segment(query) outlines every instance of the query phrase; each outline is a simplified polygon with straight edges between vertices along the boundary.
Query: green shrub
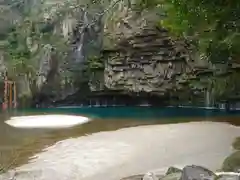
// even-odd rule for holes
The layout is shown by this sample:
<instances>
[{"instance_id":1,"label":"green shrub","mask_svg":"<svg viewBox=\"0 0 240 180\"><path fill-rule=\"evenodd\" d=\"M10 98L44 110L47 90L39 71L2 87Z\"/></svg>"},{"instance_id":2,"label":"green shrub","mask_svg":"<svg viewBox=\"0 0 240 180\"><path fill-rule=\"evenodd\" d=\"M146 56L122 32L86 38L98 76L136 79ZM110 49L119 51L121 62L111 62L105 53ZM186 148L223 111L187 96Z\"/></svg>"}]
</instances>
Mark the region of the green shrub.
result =
<instances>
[{"instance_id":1,"label":"green shrub","mask_svg":"<svg viewBox=\"0 0 240 180\"><path fill-rule=\"evenodd\" d=\"M236 138L233 144L234 149L239 150L240 150L240 137L239 137L237 138Z\"/></svg>"}]
</instances>

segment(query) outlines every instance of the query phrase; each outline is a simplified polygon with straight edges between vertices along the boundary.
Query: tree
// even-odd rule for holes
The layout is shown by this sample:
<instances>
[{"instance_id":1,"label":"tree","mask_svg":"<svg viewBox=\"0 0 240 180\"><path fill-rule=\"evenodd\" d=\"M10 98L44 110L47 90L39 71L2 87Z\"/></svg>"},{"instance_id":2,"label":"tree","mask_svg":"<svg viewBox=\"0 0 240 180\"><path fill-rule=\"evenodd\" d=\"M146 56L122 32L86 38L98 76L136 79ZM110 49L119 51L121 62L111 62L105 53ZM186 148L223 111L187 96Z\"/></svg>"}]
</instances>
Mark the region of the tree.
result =
<instances>
[{"instance_id":1,"label":"tree","mask_svg":"<svg viewBox=\"0 0 240 180\"><path fill-rule=\"evenodd\" d=\"M236 0L232 0L228 1L224 0L211 0L213 1L205 0L165 0L161 2L163 9L166 13L166 18L160 21L160 25L166 27L177 35L180 36L192 39L196 42L201 52L208 56L208 60L214 63L219 62L228 63L230 59L235 59L239 56L240 52L239 48L240 42L240 1Z\"/></svg>"}]
</instances>

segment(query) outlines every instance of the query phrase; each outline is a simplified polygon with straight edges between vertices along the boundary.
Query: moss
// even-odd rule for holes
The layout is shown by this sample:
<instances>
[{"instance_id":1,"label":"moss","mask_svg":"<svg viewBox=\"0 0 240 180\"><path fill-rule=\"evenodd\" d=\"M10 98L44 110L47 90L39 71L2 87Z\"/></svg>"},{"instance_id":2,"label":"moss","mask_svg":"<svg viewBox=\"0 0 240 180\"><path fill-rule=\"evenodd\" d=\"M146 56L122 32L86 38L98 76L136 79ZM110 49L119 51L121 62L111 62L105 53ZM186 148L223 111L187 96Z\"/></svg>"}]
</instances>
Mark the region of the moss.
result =
<instances>
[{"instance_id":1,"label":"moss","mask_svg":"<svg viewBox=\"0 0 240 180\"><path fill-rule=\"evenodd\" d=\"M236 138L232 145L233 147L233 148L237 150L236 152L232 154L224 160L222 169L225 171L235 171L236 169L240 169L240 137L239 137L237 138Z\"/></svg>"},{"instance_id":2,"label":"moss","mask_svg":"<svg viewBox=\"0 0 240 180\"><path fill-rule=\"evenodd\" d=\"M235 170L240 168L240 151L238 151L232 154L224 160L222 168L223 171L235 171Z\"/></svg>"},{"instance_id":3,"label":"moss","mask_svg":"<svg viewBox=\"0 0 240 180\"><path fill-rule=\"evenodd\" d=\"M91 70L95 69L99 69L104 68L104 66L103 59L101 57L93 56L91 57L89 57L87 63L88 68Z\"/></svg>"},{"instance_id":4,"label":"moss","mask_svg":"<svg viewBox=\"0 0 240 180\"><path fill-rule=\"evenodd\" d=\"M236 138L233 144L233 148L237 150L240 150L240 137L239 137L237 138Z\"/></svg>"}]
</instances>

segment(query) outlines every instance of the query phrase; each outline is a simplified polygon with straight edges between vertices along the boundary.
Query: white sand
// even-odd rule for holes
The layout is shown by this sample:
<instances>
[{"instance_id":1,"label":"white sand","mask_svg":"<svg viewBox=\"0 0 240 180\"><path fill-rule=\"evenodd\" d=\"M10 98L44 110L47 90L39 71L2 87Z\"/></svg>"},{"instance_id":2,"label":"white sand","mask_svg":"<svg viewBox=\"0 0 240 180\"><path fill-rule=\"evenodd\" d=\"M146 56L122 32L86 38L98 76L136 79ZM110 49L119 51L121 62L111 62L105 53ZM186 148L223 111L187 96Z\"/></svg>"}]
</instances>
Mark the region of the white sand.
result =
<instances>
[{"instance_id":1,"label":"white sand","mask_svg":"<svg viewBox=\"0 0 240 180\"><path fill-rule=\"evenodd\" d=\"M240 136L240 131L239 127L235 127L225 123L203 122L188 123L165 125L156 125L128 128L110 132L106 132L96 133L88 136L70 139L59 142L52 146L47 148L42 153L36 154L35 158L28 163L17 168L17 180L33 180L31 179L41 180L116 180L123 177L135 174L143 173L149 170L165 171L170 166L176 166L181 167L190 164L202 165L213 170L220 168L223 161L232 151L231 144L235 137Z\"/></svg>"},{"instance_id":2,"label":"white sand","mask_svg":"<svg viewBox=\"0 0 240 180\"><path fill-rule=\"evenodd\" d=\"M11 119L4 122L7 124L14 127L19 128L64 128L71 127L76 125L83 124L90 121L90 119L86 117L81 116L63 115L38 115L34 116L23 116L11 117Z\"/></svg>"}]
</instances>

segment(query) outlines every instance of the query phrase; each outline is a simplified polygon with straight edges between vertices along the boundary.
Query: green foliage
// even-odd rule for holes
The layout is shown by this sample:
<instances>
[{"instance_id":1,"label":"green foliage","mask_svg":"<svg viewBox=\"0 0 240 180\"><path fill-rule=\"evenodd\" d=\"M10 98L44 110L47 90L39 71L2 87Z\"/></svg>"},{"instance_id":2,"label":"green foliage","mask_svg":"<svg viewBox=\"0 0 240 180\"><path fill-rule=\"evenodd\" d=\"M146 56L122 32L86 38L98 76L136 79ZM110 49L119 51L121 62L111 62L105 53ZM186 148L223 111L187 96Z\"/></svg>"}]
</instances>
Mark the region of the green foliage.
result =
<instances>
[{"instance_id":1,"label":"green foliage","mask_svg":"<svg viewBox=\"0 0 240 180\"><path fill-rule=\"evenodd\" d=\"M27 74L30 78L35 78L39 63L40 53L45 44L51 44L59 52L65 52L67 49L66 40L62 36L58 34L53 32L56 22L50 20L44 21L41 14L37 17L33 16L34 14L27 15L23 14L23 19L15 22L12 27L6 34L4 40L7 43L4 43L5 58L7 61L8 71L9 76L16 77L21 74Z\"/></svg>"},{"instance_id":2,"label":"green foliage","mask_svg":"<svg viewBox=\"0 0 240 180\"><path fill-rule=\"evenodd\" d=\"M17 76L21 74L27 74L29 75L33 73L33 69L31 61L33 54L30 49L27 41L27 37L32 39L32 42L35 38L35 34L33 30L33 24L27 20L21 24L17 24L9 33L7 37L7 43L5 47L5 53L6 57L8 60L8 72L13 72L10 74L8 74L14 78L13 76Z\"/></svg>"},{"instance_id":3,"label":"green foliage","mask_svg":"<svg viewBox=\"0 0 240 180\"><path fill-rule=\"evenodd\" d=\"M240 167L240 137L237 137L233 143L232 145L235 150L238 150L232 154L224 160L222 170L227 172L227 171L231 172L229 171L235 171L239 169Z\"/></svg>"},{"instance_id":4,"label":"green foliage","mask_svg":"<svg viewBox=\"0 0 240 180\"><path fill-rule=\"evenodd\" d=\"M190 80L189 87L192 89L197 89L202 90L206 88L206 84L205 84L198 80L192 80L191 82Z\"/></svg>"},{"instance_id":5,"label":"green foliage","mask_svg":"<svg viewBox=\"0 0 240 180\"><path fill-rule=\"evenodd\" d=\"M238 82L239 80L240 74L237 72L235 72L229 75L224 76L226 77L212 77L211 80L212 80L214 96L219 99L226 98L233 96L235 96L234 92L238 92L240 90L240 86Z\"/></svg>"},{"instance_id":6,"label":"green foliage","mask_svg":"<svg viewBox=\"0 0 240 180\"><path fill-rule=\"evenodd\" d=\"M145 9L149 9L154 8L159 5L162 1L163 0L137 0L135 4L134 3L135 8L137 8L141 10Z\"/></svg>"},{"instance_id":7,"label":"green foliage","mask_svg":"<svg viewBox=\"0 0 240 180\"><path fill-rule=\"evenodd\" d=\"M101 69L104 68L104 64L102 58L95 56L91 56L93 57L89 57L87 63L88 68L91 70L97 69Z\"/></svg>"},{"instance_id":8,"label":"green foliage","mask_svg":"<svg viewBox=\"0 0 240 180\"><path fill-rule=\"evenodd\" d=\"M226 172L233 172L237 170L238 168L239 170L240 164L240 151L236 151L224 160L222 170Z\"/></svg>"},{"instance_id":9,"label":"green foliage","mask_svg":"<svg viewBox=\"0 0 240 180\"><path fill-rule=\"evenodd\" d=\"M240 13L240 0L234 0L227 1L223 0L170 0L138 0L142 8L152 8L155 6L160 7L162 12L167 16L159 20L158 25L167 29L174 35L177 37L189 39L197 48L206 60L210 61L213 64L218 63L225 64L228 68L228 64L233 62L232 60L238 61L240 56ZM209 77L209 80L205 80L201 75L198 80L194 80L189 83L190 88L205 89L211 88L215 97L220 98L227 97L234 92L239 91L238 82L237 80L240 76L236 73L231 74L233 75L222 77L217 77L213 76Z\"/></svg>"},{"instance_id":10,"label":"green foliage","mask_svg":"<svg viewBox=\"0 0 240 180\"><path fill-rule=\"evenodd\" d=\"M220 0L214 0L210 1L204 0L165 0L163 3L164 10L167 14L166 19L161 20L160 25L167 28L179 36L189 37L197 41L198 41L200 49L203 52L207 55L210 61L215 62L227 62L229 59L229 57L234 57L240 53L238 46L240 41L240 19L237 17L240 17L240 1L236 0L226 1Z\"/></svg>"},{"instance_id":11,"label":"green foliage","mask_svg":"<svg viewBox=\"0 0 240 180\"><path fill-rule=\"evenodd\" d=\"M240 150L240 137L237 137L234 142L233 145L234 149L239 150Z\"/></svg>"},{"instance_id":12,"label":"green foliage","mask_svg":"<svg viewBox=\"0 0 240 180\"><path fill-rule=\"evenodd\" d=\"M138 0L136 5L143 9L150 8L159 7L163 8L160 10L167 14L165 18L160 20L158 24L170 30L174 35L182 37L188 38L196 42L200 51L204 53L211 62L216 63L220 62L223 63L227 63L231 59L237 58L240 53L239 47L240 43L240 10L240 1L236 0L227 1L219 0L208 1L206 0Z\"/></svg>"}]
</instances>

